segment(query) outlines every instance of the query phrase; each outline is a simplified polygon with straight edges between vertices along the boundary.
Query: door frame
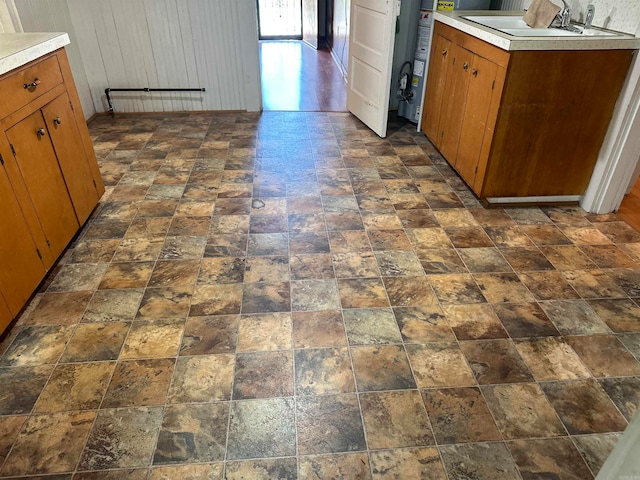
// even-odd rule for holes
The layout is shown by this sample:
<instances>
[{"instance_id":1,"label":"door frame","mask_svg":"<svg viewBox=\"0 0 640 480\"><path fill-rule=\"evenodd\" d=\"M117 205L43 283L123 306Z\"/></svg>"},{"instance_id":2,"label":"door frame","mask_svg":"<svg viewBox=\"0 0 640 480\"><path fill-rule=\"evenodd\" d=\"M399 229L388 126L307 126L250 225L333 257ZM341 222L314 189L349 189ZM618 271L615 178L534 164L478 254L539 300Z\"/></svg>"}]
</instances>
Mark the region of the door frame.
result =
<instances>
[{"instance_id":1,"label":"door frame","mask_svg":"<svg viewBox=\"0 0 640 480\"><path fill-rule=\"evenodd\" d=\"M299 36L276 36L263 36L261 32L260 13L260 8L259 4L260 0L255 0L257 16L258 36L258 40L302 40L303 36L303 19L302 4L302 0L296 0L300 5L300 25L301 27Z\"/></svg>"}]
</instances>

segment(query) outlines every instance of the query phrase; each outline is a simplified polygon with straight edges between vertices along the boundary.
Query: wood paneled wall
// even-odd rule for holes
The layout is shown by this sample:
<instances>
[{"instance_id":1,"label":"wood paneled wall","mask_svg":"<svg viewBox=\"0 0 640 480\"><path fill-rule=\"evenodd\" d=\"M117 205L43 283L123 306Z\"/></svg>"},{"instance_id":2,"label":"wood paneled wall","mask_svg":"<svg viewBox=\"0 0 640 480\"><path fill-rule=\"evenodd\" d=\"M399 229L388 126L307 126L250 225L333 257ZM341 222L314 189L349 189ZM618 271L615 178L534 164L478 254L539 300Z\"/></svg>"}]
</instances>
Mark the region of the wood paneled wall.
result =
<instances>
[{"instance_id":1,"label":"wood paneled wall","mask_svg":"<svg viewBox=\"0 0 640 480\"><path fill-rule=\"evenodd\" d=\"M96 112L106 111L104 88L194 88L205 87L207 93L113 93L113 102L117 112L149 112L215 110L259 110L261 106L256 7L255 0L53 0L45 2L38 0L18 0L22 22L40 26L52 24L60 30L71 33L81 56L92 104ZM75 76L82 69L79 65L74 71ZM72 24L66 25L66 19L65 11Z\"/></svg>"}]
</instances>

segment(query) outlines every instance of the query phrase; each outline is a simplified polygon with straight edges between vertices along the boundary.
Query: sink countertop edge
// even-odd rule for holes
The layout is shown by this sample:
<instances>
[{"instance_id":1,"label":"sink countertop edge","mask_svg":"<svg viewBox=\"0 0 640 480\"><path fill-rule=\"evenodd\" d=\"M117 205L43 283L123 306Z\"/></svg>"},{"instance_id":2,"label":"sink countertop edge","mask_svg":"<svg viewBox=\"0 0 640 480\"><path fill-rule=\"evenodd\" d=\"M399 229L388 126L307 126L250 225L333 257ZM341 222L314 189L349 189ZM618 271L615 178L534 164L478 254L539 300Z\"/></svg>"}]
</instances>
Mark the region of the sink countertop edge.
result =
<instances>
[{"instance_id":1,"label":"sink countertop edge","mask_svg":"<svg viewBox=\"0 0 640 480\"><path fill-rule=\"evenodd\" d=\"M625 49L635 50L640 48L640 38L627 34L622 33L614 37L599 37L595 36L575 37L535 37L513 36L460 17L470 15L503 16L507 15L522 16L522 11L475 11L454 11L448 12L438 11L434 12L434 19L451 27L464 32L506 51L531 50L609 50Z\"/></svg>"},{"instance_id":2,"label":"sink countertop edge","mask_svg":"<svg viewBox=\"0 0 640 480\"><path fill-rule=\"evenodd\" d=\"M0 76L21 67L26 64L71 43L67 33L56 33L45 32L41 33L0 33Z\"/></svg>"}]
</instances>

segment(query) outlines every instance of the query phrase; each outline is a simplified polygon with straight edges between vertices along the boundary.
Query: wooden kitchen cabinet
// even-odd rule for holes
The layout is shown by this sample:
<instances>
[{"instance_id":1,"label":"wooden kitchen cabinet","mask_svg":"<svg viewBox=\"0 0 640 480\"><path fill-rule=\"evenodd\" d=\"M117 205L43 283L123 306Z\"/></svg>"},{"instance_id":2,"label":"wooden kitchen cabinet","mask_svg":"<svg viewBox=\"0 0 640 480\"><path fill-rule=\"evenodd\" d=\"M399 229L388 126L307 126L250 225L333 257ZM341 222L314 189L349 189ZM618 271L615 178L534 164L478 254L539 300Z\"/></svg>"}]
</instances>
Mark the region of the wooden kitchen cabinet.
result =
<instances>
[{"instance_id":1,"label":"wooden kitchen cabinet","mask_svg":"<svg viewBox=\"0 0 640 480\"><path fill-rule=\"evenodd\" d=\"M468 34L436 21L424 105L422 129L445 158L479 197L489 203L508 197L558 197L582 195L588 184L617 99L633 56L632 50L538 51L505 51Z\"/></svg>"},{"instance_id":2,"label":"wooden kitchen cabinet","mask_svg":"<svg viewBox=\"0 0 640 480\"><path fill-rule=\"evenodd\" d=\"M2 331L8 326L12 319L12 315L7 306L0 292L0 331Z\"/></svg>"},{"instance_id":3,"label":"wooden kitchen cabinet","mask_svg":"<svg viewBox=\"0 0 640 480\"><path fill-rule=\"evenodd\" d=\"M3 233L0 243L0 293L13 319L18 314L46 274L90 215L104 192L104 188L89 135L64 49L59 49L1 77L0 124L2 139L0 146L2 165L0 169L0 197L3 207L0 217ZM0 331L4 328L0 319Z\"/></svg>"}]
</instances>

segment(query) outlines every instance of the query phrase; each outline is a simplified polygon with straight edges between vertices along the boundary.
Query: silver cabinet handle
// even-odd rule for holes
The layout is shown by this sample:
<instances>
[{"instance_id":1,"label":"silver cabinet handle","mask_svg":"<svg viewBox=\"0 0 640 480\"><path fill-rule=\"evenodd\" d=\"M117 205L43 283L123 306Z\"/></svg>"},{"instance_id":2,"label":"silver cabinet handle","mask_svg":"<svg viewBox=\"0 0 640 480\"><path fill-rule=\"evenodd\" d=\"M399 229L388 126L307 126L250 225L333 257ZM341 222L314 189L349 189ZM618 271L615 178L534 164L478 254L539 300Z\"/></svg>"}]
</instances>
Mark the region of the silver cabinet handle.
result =
<instances>
[{"instance_id":1,"label":"silver cabinet handle","mask_svg":"<svg viewBox=\"0 0 640 480\"><path fill-rule=\"evenodd\" d=\"M44 136L46 134L46 130L44 128L40 128L36 130L36 134L39 136Z\"/></svg>"},{"instance_id":2,"label":"silver cabinet handle","mask_svg":"<svg viewBox=\"0 0 640 480\"><path fill-rule=\"evenodd\" d=\"M55 117L53 121L55 123L53 124L59 125L61 124L61 120L60 117Z\"/></svg>"}]
</instances>

